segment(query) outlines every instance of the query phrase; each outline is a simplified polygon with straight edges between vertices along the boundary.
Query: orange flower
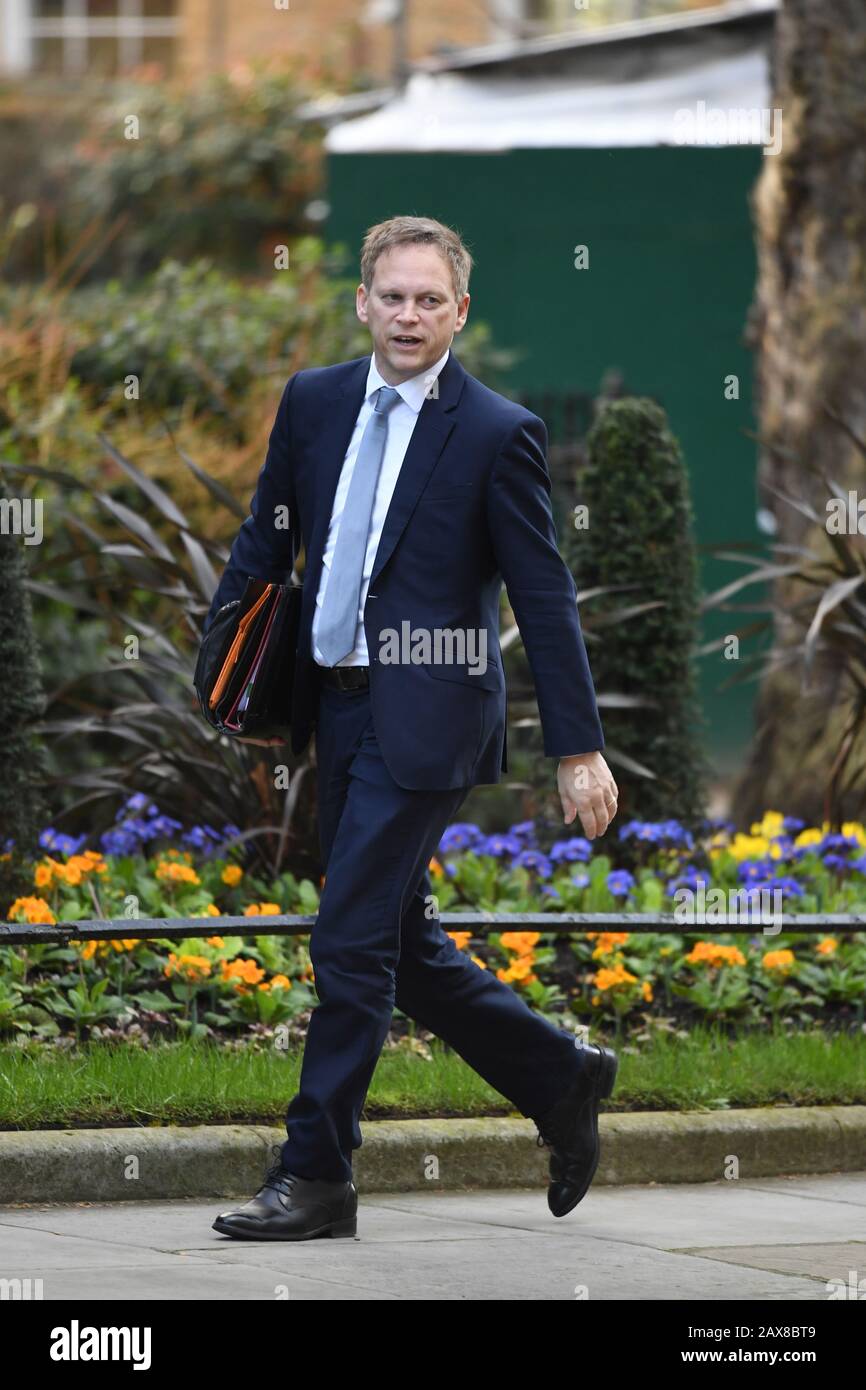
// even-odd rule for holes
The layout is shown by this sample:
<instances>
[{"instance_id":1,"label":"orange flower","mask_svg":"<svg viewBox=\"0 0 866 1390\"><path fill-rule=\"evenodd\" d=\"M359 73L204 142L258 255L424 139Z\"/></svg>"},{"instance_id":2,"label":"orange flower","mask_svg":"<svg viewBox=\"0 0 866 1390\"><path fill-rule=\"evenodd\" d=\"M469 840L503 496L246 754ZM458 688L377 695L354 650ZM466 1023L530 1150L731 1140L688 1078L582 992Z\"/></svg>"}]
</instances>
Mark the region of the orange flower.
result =
<instances>
[{"instance_id":1,"label":"orange flower","mask_svg":"<svg viewBox=\"0 0 866 1390\"><path fill-rule=\"evenodd\" d=\"M442 877L444 870L440 862L434 857L430 861L428 866L430 874L434 877Z\"/></svg>"},{"instance_id":2,"label":"orange flower","mask_svg":"<svg viewBox=\"0 0 866 1390\"><path fill-rule=\"evenodd\" d=\"M30 924L35 924L39 923L52 924L57 920L49 905L41 897L21 897L13 901L6 920L13 921L19 921L23 920Z\"/></svg>"},{"instance_id":3,"label":"orange flower","mask_svg":"<svg viewBox=\"0 0 866 1390\"><path fill-rule=\"evenodd\" d=\"M637 977L630 973L621 964L612 968L603 966L595 975L592 981L598 991L603 992L615 988L620 985L629 985L637 982Z\"/></svg>"},{"instance_id":4,"label":"orange flower","mask_svg":"<svg viewBox=\"0 0 866 1390\"><path fill-rule=\"evenodd\" d=\"M725 945L710 941L699 941L685 958L686 962L690 964L707 964L713 968L723 965L746 965L746 959L738 947Z\"/></svg>"},{"instance_id":5,"label":"orange flower","mask_svg":"<svg viewBox=\"0 0 866 1390\"><path fill-rule=\"evenodd\" d=\"M245 985L256 985L264 978L265 972L253 959L236 958L233 962L222 962L222 982L227 983L232 982L235 990L240 993L248 993Z\"/></svg>"},{"instance_id":6,"label":"orange flower","mask_svg":"<svg viewBox=\"0 0 866 1390\"><path fill-rule=\"evenodd\" d=\"M835 953L839 944L838 939L831 937L825 937L818 942L815 948L817 953L823 955L830 955Z\"/></svg>"},{"instance_id":7,"label":"orange flower","mask_svg":"<svg viewBox=\"0 0 866 1390\"><path fill-rule=\"evenodd\" d=\"M478 957L473 955L471 959L479 968L483 969L487 969L487 965L483 960Z\"/></svg>"},{"instance_id":8,"label":"orange flower","mask_svg":"<svg viewBox=\"0 0 866 1390\"><path fill-rule=\"evenodd\" d=\"M792 951L788 949L780 949L769 953L763 957L762 962L763 967L768 970L777 970L785 974L792 969L796 962Z\"/></svg>"},{"instance_id":9,"label":"orange flower","mask_svg":"<svg viewBox=\"0 0 866 1390\"><path fill-rule=\"evenodd\" d=\"M468 944L472 936L472 931L450 931L446 933L455 943L458 949L463 950Z\"/></svg>"},{"instance_id":10,"label":"orange flower","mask_svg":"<svg viewBox=\"0 0 866 1390\"><path fill-rule=\"evenodd\" d=\"M165 859L156 864L156 877L161 880L176 883L183 883L200 884L199 877L192 868L185 864Z\"/></svg>"},{"instance_id":11,"label":"orange flower","mask_svg":"<svg viewBox=\"0 0 866 1390\"><path fill-rule=\"evenodd\" d=\"M278 904L268 903L252 904L244 910L244 915L249 916L281 915L282 909Z\"/></svg>"},{"instance_id":12,"label":"orange flower","mask_svg":"<svg viewBox=\"0 0 866 1390\"><path fill-rule=\"evenodd\" d=\"M502 946L507 950L515 952L521 955L529 953L540 939L540 932L507 932L502 934L500 939Z\"/></svg>"},{"instance_id":13,"label":"orange flower","mask_svg":"<svg viewBox=\"0 0 866 1390\"><path fill-rule=\"evenodd\" d=\"M228 885L234 887L239 883L243 875L242 869L236 865L228 865L223 871L221 875L222 881Z\"/></svg>"},{"instance_id":14,"label":"orange flower","mask_svg":"<svg viewBox=\"0 0 866 1390\"><path fill-rule=\"evenodd\" d=\"M586 933L587 937L591 939L597 938L597 944L592 954L592 959L598 959L605 955L612 954L618 946L625 944L629 940L630 932L600 932L598 933Z\"/></svg>"},{"instance_id":15,"label":"orange flower","mask_svg":"<svg viewBox=\"0 0 866 1390\"><path fill-rule=\"evenodd\" d=\"M164 969L164 974L169 977L174 974L180 975L190 983L197 983L211 975L212 967L212 962L205 957L184 954L179 956L172 952L169 956L169 962Z\"/></svg>"}]
</instances>

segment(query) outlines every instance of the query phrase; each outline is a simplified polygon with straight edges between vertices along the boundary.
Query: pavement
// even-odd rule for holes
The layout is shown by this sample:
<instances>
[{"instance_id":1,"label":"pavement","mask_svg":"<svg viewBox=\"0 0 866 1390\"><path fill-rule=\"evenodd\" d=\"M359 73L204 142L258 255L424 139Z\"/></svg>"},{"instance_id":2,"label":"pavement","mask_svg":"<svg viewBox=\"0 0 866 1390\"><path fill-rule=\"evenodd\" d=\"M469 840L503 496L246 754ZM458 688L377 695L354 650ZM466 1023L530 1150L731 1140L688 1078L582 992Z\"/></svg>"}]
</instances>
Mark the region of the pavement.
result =
<instances>
[{"instance_id":1,"label":"pavement","mask_svg":"<svg viewBox=\"0 0 866 1390\"><path fill-rule=\"evenodd\" d=\"M218 1199L107 1202L0 1207L0 1280L32 1281L24 1296L49 1300L503 1300L738 1300L823 1302L866 1295L866 1168L860 1172L647 1185L594 1184L580 1206L560 1220L547 1211L545 1187L468 1191L361 1192L356 1239L318 1239L299 1243L240 1241L210 1230L215 1214L237 1204Z\"/></svg>"}]
</instances>

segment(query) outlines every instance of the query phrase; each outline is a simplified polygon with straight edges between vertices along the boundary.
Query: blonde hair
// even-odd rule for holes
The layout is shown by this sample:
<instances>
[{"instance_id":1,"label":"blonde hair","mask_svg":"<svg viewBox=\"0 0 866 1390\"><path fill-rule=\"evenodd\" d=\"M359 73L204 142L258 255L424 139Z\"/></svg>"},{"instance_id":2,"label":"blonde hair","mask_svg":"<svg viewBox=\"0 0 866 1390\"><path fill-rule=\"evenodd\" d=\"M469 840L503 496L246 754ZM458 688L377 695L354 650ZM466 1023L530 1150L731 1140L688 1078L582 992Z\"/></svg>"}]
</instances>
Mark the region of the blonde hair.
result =
<instances>
[{"instance_id":1,"label":"blonde hair","mask_svg":"<svg viewBox=\"0 0 866 1390\"><path fill-rule=\"evenodd\" d=\"M370 293L376 261L384 252L395 246L409 244L427 244L435 246L447 260L450 266L456 299L460 301L467 292L473 258L457 232L432 218L399 215L367 229L361 250L361 279L366 291Z\"/></svg>"}]
</instances>

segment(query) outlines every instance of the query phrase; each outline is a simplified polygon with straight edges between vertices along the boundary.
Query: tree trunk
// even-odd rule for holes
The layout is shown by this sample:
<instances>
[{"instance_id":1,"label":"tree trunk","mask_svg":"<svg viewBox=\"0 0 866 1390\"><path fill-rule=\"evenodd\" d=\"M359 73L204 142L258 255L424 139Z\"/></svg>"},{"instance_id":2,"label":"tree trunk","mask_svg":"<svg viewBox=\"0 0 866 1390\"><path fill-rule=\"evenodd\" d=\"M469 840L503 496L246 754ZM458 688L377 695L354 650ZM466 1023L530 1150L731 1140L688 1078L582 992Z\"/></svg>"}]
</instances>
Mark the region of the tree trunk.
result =
<instances>
[{"instance_id":1,"label":"tree trunk","mask_svg":"<svg viewBox=\"0 0 866 1390\"><path fill-rule=\"evenodd\" d=\"M758 243L758 280L747 336L757 355L756 385L761 437L758 478L760 503L777 518L776 543L827 543L808 519L775 497L769 488L809 500L824 517L827 493L804 468L811 460L845 493L849 487L864 493L864 459L829 412L840 416L861 440L866 437L866 5L860 0L784 0L777 21L773 62L774 108L782 110L782 151L767 155L752 200ZM840 736L842 675L825 661L815 678L812 695L801 694L799 670L770 672L763 680L756 705L756 737L735 797L736 814L749 822L768 807L815 821L826 813L825 788ZM790 582L776 585L777 642L782 648L793 639L783 611L799 592Z\"/></svg>"}]
</instances>

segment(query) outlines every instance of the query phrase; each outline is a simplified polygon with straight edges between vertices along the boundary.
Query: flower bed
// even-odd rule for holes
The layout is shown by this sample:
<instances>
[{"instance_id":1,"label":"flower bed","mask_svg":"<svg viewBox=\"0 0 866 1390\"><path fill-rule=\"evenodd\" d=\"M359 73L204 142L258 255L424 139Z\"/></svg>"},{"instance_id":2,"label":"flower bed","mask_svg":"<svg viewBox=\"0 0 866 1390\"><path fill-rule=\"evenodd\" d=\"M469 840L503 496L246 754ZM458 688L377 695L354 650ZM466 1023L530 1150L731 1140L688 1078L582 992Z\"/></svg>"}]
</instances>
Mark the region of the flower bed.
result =
<instances>
[{"instance_id":1,"label":"flower bed","mask_svg":"<svg viewBox=\"0 0 866 1390\"><path fill-rule=\"evenodd\" d=\"M745 835L726 823L710 822L697 840L676 822L629 822L612 835L603 853L576 835L540 849L534 822L523 822L495 835L463 822L449 826L429 867L439 911L673 912L683 892L776 893L786 912L866 912L866 832L859 823L811 828L771 811ZM791 1025L863 1030L866 995L866 933L820 937L789 931L769 935L757 924L744 933L711 934L696 926L666 933L592 932L562 938L546 932L448 933L481 969L492 969L535 1008L571 1029L598 1022L681 1028L700 1018L750 1027L777 1018ZM300 1038L316 996L307 938L215 936L177 942L127 939L7 947L0 955L0 1033L17 1038L119 1037L144 1041L157 1035L228 1036L283 1028ZM40 840L45 853L33 867L33 895L17 898L4 914L11 921L47 922L129 917L189 918L317 912L321 886L285 873L270 884L245 871L231 842L237 827L182 829L143 797L133 797L96 849L47 829ZM613 862L617 847L628 856L628 870Z\"/></svg>"}]
</instances>

